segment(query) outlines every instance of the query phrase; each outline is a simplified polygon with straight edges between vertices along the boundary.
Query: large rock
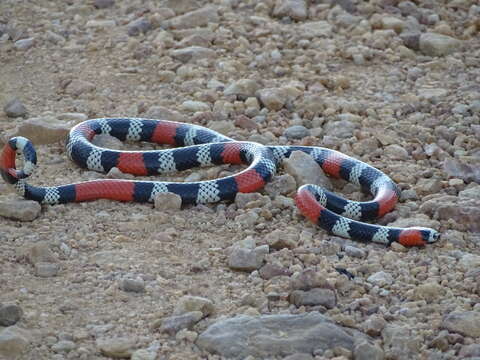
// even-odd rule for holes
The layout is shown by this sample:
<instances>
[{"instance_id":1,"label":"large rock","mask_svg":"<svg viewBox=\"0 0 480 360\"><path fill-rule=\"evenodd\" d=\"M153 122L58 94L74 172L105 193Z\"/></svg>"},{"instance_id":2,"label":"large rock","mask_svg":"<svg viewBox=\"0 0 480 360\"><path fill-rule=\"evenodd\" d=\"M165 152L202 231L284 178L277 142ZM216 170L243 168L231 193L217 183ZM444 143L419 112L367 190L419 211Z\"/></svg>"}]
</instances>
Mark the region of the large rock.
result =
<instances>
[{"instance_id":1,"label":"large rock","mask_svg":"<svg viewBox=\"0 0 480 360\"><path fill-rule=\"evenodd\" d=\"M101 353L106 356L113 358L131 358L133 352L137 341L136 339L131 337L127 338L111 338L97 339L96 344Z\"/></svg>"},{"instance_id":2,"label":"large rock","mask_svg":"<svg viewBox=\"0 0 480 360\"><path fill-rule=\"evenodd\" d=\"M444 35L435 33L425 33L420 36L419 45L421 51L425 54L431 56L444 56L452 53L459 49L461 45L461 41L456 39L449 36Z\"/></svg>"},{"instance_id":3,"label":"large rock","mask_svg":"<svg viewBox=\"0 0 480 360\"><path fill-rule=\"evenodd\" d=\"M449 314L444 318L442 323L442 327L450 331L474 338L480 337L480 312L472 311L467 311L465 312L453 312Z\"/></svg>"},{"instance_id":4,"label":"large rock","mask_svg":"<svg viewBox=\"0 0 480 360\"><path fill-rule=\"evenodd\" d=\"M331 35L332 31L332 26L326 21L320 20L322 21L308 22L300 25L299 30L300 34L304 37L308 38L327 37Z\"/></svg>"},{"instance_id":5,"label":"large rock","mask_svg":"<svg viewBox=\"0 0 480 360\"><path fill-rule=\"evenodd\" d=\"M213 23L218 22L218 15L217 8L212 6L207 6L200 9L188 12L182 15L174 17L166 21L165 24L167 27L175 29L182 29L199 27L208 25L209 23Z\"/></svg>"},{"instance_id":6,"label":"large rock","mask_svg":"<svg viewBox=\"0 0 480 360\"><path fill-rule=\"evenodd\" d=\"M307 18L307 4L305 0L277 0L273 11L273 15L277 17L282 17L287 16L295 20L303 20Z\"/></svg>"},{"instance_id":7,"label":"large rock","mask_svg":"<svg viewBox=\"0 0 480 360\"><path fill-rule=\"evenodd\" d=\"M21 354L26 348L29 342L28 335L25 331L15 326L11 326L0 330L0 359L7 359L9 360L18 359Z\"/></svg>"},{"instance_id":8,"label":"large rock","mask_svg":"<svg viewBox=\"0 0 480 360\"><path fill-rule=\"evenodd\" d=\"M15 324L19 321L23 314L23 310L18 305L12 304L6 304L8 305L4 305L0 306L0 326L11 326Z\"/></svg>"},{"instance_id":9,"label":"large rock","mask_svg":"<svg viewBox=\"0 0 480 360\"><path fill-rule=\"evenodd\" d=\"M313 184L322 186L330 190L333 188L330 179L326 176L318 163L309 155L300 151L294 151L288 159L284 159L283 164L286 172L295 178L297 185L300 186L306 184Z\"/></svg>"},{"instance_id":10,"label":"large rock","mask_svg":"<svg viewBox=\"0 0 480 360\"><path fill-rule=\"evenodd\" d=\"M288 94L286 90L282 88L266 88L258 91L258 97L261 102L264 106L270 110L277 111L283 108L288 98Z\"/></svg>"},{"instance_id":11,"label":"large rock","mask_svg":"<svg viewBox=\"0 0 480 360\"><path fill-rule=\"evenodd\" d=\"M256 91L258 90L260 86L256 80L248 79L241 79L234 82L227 87L224 91L224 95L242 95L247 97L251 97L255 95Z\"/></svg>"},{"instance_id":12,"label":"large rock","mask_svg":"<svg viewBox=\"0 0 480 360\"><path fill-rule=\"evenodd\" d=\"M17 126L14 130L9 132L7 137L20 136L28 138L30 140L36 145L48 144L57 142L65 139L72 125L72 124L63 122L49 116L39 117L27 119Z\"/></svg>"},{"instance_id":13,"label":"large rock","mask_svg":"<svg viewBox=\"0 0 480 360\"><path fill-rule=\"evenodd\" d=\"M216 322L200 335L196 343L200 347L208 352L215 353L227 358L242 359L251 356L258 358L270 358L276 356L285 356L297 353L313 354L314 351L323 351L337 347L341 347L354 351L354 338L352 330L336 325L326 317L316 312L311 312L298 315L283 314L279 315L267 315L256 317L240 316ZM356 332L355 337L363 337L362 333Z\"/></svg>"},{"instance_id":14,"label":"large rock","mask_svg":"<svg viewBox=\"0 0 480 360\"><path fill-rule=\"evenodd\" d=\"M192 46L184 48L174 50L170 53L172 57L180 61L185 63L191 61L196 61L200 59L208 58L210 59L215 58L216 54L214 50L208 48L197 46Z\"/></svg>"},{"instance_id":15,"label":"large rock","mask_svg":"<svg viewBox=\"0 0 480 360\"><path fill-rule=\"evenodd\" d=\"M420 339L412 334L410 330L407 326L389 325L383 329L382 334L385 350L387 358L399 360L407 360L417 358L421 346Z\"/></svg>"},{"instance_id":16,"label":"large rock","mask_svg":"<svg viewBox=\"0 0 480 360\"><path fill-rule=\"evenodd\" d=\"M27 114L27 110L23 103L18 99L16 98L7 103L4 108L4 111L8 117L14 118L18 117L22 117L26 115Z\"/></svg>"},{"instance_id":17,"label":"large rock","mask_svg":"<svg viewBox=\"0 0 480 360\"><path fill-rule=\"evenodd\" d=\"M0 216L16 220L23 221L32 221L40 215L41 211L41 207L39 203L35 201L31 200L8 200L4 201L0 201Z\"/></svg>"}]
</instances>

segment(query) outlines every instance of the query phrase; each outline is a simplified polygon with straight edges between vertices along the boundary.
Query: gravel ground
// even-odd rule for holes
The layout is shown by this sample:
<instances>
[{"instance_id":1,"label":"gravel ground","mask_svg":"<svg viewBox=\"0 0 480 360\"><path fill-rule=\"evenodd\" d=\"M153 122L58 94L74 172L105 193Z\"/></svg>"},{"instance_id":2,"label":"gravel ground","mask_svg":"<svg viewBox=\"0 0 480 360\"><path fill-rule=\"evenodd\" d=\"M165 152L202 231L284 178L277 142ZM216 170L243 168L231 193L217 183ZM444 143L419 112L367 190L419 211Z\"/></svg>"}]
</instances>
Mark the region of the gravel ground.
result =
<instances>
[{"instance_id":1,"label":"gravel ground","mask_svg":"<svg viewBox=\"0 0 480 360\"><path fill-rule=\"evenodd\" d=\"M238 196L234 203L192 206L175 209L175 198L153 205L106 201L40 207L29 202L16 202L17 196L3 183L0 188L0 253L0 359L217 359L228 357L252 359L448 359L480 357L480 41L480 7L477 0L366 1L246 0L141 0L47 1L1 0L0 17L0 145L13 134L28 135L36 145L40 166L30 182L41 185L66 184L105 176L79 168L67 159L62 138L72 125L88 118L123 116L156 117L204 125L239 140L249 140L267 144L295 144L328 146L369 163L393 177L402 190L402 201L378 223L400 226L422 225L440 230L441 241L424 249L364 244L332 236L308 223L293 206L293 190L304 180L282 170L275 183L262 194ZM208 179L235 172L235 167L224 166L181 173L179 179ZM368 199L353 186L336 180L333 189L352 199ZM150 143L130 146L137 149L161 148ZM124 147L109 138L104 143Z\"/></svg>"}]
</instances>

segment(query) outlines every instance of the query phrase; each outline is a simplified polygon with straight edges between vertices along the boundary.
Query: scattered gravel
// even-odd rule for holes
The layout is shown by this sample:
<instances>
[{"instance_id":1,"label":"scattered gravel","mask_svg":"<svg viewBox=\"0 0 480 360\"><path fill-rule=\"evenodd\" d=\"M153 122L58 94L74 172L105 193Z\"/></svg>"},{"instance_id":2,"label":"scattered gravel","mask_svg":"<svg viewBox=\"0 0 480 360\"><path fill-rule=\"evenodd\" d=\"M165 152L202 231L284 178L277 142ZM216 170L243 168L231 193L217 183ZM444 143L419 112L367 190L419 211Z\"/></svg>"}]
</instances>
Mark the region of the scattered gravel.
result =
<instances>
[{"instance_id":1,"label":"scattered gravel","mask_svg":"<svg viewBox=\"0 0 480 360\"><path fill-rule=\"evenodd\" d=\"M400 226L431 226L441 231L441 241L424 249L358 243L329 235L300 216L294 205L295 190L306 182L315 182L358 202L371 199L355 186L323 176L316 163L304 156L293 155L261 193L239 195L235 200L206 206L183 205L171 194L159 193L153 205L107 201L50 206L19 200L8 185L0 183L0 359L79 359L130 358L134 360L213 358L229 356L281 359L450 359L479 356L480 272L480 79L479 6L477 0L437 1L270 0L266 1L206 0L127 1L102 0L61 2L1 0L0 5L0 146L12 136L28 136L37 148L38 167L30 183L48 186L98 179L106 175L83 170L68 160L63 140L71 127L90 117L147 117L199 124L239 140L282 145L313 145L331 148L367 162L392 177L401 189L401 202L378 222ZM241 167L224 165L155 177L167 181L214 179L241 171ZM145 143L135 144L97 137L95 142L120 149L153 150L163 146ZM109 178L139 179L114 168Z\"/></svg>"}]
</instances>

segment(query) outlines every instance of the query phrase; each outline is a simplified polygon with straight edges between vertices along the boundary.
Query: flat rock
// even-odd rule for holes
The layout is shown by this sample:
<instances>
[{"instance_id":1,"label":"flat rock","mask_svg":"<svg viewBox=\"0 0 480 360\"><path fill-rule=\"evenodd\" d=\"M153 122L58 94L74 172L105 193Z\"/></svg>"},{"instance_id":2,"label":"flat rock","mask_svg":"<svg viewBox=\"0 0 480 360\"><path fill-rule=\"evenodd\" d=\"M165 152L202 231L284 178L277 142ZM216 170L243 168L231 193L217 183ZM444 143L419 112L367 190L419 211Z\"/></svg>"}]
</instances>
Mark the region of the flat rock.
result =
<instances>
[{"instance_id":1,"label":"flat rock","mask_svg":"<svg viewBox=\"0 0 480 360\"><path fill-rule=\"evenodd\" d=\"M285 104L288 98L288 94L286 90L282 88L265 88L258 91L258 97L260 101L266 108L270 110L277 111L281 109Z\"/></svg>"},{"instance_id":2,"label":"flat rock","mask_svg":"<svg viewBox=\"0 0 480 360\"><path fill-rule=\"evenodd\" d=\"M0 359L17 359L27 347L29 343L29 337L27 332L15 326L11 326L0 330Z\"/></svg>"},{"instance_id":3,"label":"flat rock","mask_svg":"<svg viewBox=\"0 0 480 360\"><path fill-rule=\"evenodd\" d=\"M230 84L224 91L224 95L242 95L248 97L255 96L255 94L260 87L259 83L255 80L251 79L240 79Z\"/></svg>"},{"instance_id":4,"label":"flat rock","mask_svg":"<svg viewBox=\"0 0 480 360\"><path fill-rule=\"evenodd\" d=\"M332 26L326 21L320 20L322 21L317 21L304 23L298 26L299 32L302 36L309 39L313 38L322 37L327 37L331 35L332 31Z\"/></svg>"},{"instance_id":5,"label":"flat rock","mask_svg":"<svg viewBox=\"0 0 480 360\"><path fill-rule=\"evenodd\" d=\"M329 190L333 189L330 179L326 176L318 163L309 155L300 151L294 151L288 159L284 159L283 164L286 172L295 178L298 187L305 184L313 184L322 186Z\"/></svg>"},{"instance_id":6,"label":"flat rock","mask_svg":"<svg viewBox=\"0 0 480 360\"><path fill-rule=\"evenodd\" d=\"M199 27L205 26L211 23L215 23L219 20L217 8L213 6L207 6L202 8L185 13L185 14L168 19L165 23L166 26L173 29L183 29Z\"/></svg>"},{"instance_id":7,"label":"flat rock","mask_svg":"<svg viewBox=\"0 0 480 360\"><path fill-rule=\"evenodd\" d=\"M367 281L372 284L381 287L392 284L394 280L391 274L383 271L382 271L374 273L367 278Z\"/></svg>"},{"instance_id":8,"label":"flat rock","mask_svg":"<svg viewBox=\"0 0 480 360\"><path fill-rule=\"evenodd\" d=\"M157 119L174 121L181 122L185 122L187 121L187 117L179 112L168 108L163 106L153 106L148 109L148 110L146 114L147 117Z\"/></svg>"},{"instance_id":9,"label":"flat rock","mask_svg":"<svg viewBox=\"0 0 480 360\"><path fill-rule=\"evenodd\" d=\"M38 263L53 263L57 261L57 260L54 254L50 249L49 244L45 241L39 241L39 242L32 244L18 250L21 256L26 258L30 264L34 265Z\"/></svg>"},{"instance_id":10,"label":"flat rock","mask_svg":"<svg viewBox=\"0 0 480 360\"><path fill-rule=\"evenodd\" d=\"M197 296L186 295L186 296L181 297L178 301L174 311L174 315L184 314L185 313L199 311L203 314L203 318L215 312L215 307L212 301L206 298Z\"/></svg>"},{"instance_id":11,"label":"flat rock","mask_svg":"<svg viewBox=\"0 0 480 360\"><path fill-rule=\"evenodd\" d=\"M439 34L435 33L425 33L420 36L419 43L419 47L422 52L427 55L432 56L444 56L452 53L458 50L462 44L461 41L446 35Z\"/></svg>"},{"instance_id":12,"label":"flat rock","mask_svg":"<svg viewBox=\"0 0 480 360\"><path fill-rule=\"evenodd\" d=\"M302 139L310 135L310 130L305 127L301 125L296 125L289 127L285 130L283 134L286 138L290 140L293 139Z\"/></svg>"},{"instance_id":13,"label":"flat rock","mask_svg":"<svg viewBox=\"0 0 480 360\"><path fill-rule=\"evenodd\" d=\"M199 321L204 317L201 311L193 311L186 313L170 317L167 317L163 319L161 324L160 331L168 333L170 335L175 335L179 331L183 329L190 329Z\"/></svg>"},{"instance_id":14,"label":"flat rock","mask_svg":"<svg viewBox=\"0 0 480 360\"><path fill-rule=\"evenodd\" d=\"M196 61L200 59L212 59L216 57L216 52L211 49L199 46L192 46L184 48L174 50L170 53L173 58L185 63L192 61Z\"/></svg>"},{"instance_id":15,"label":"flat rock","mask_svg":"<svg viewBox=\"0 0 480 360\"><path fill-rule=\"evenodd\" d=\"M3 201L0 201L0 216L1 216L15 220L24 221L32 221L38 217L41 212L41 206L38 202L31 200L7 200Z\"/></svg>"},{"instance_id":16,"label":"flat rock","mask_svg":"<svg viewBox=\"0 0 480 360\"><path fill-rule=\"evenodd\" d=\"M35 263L35 275L39 277L46 278L53 277L57 275L59 271L59 267L58 264L54 263L46 262L39 262Z\"/></svg>"},{"instance_id":17,"label":"flat rock","mask_svg":"<svg viewBox=\"0 0 480 360\"><path fill-rule=\"evenodd\" d=\"M11 326L15 324L19 321L23 314L23 311L20 306L13 304L7 304L5 305L1 305L0 308L0 326Z\"/></svg>"},{"instance_id":18,"label":"flat rock","mask_svg":"<svg viewBox=\"0 0 480 360\"><path fill-rule=\"evenodd\" d=\"M25 106L19 99L15 98L8 102L4 107L4 111L7 116L12 118L21 117L25 116L27 113L27 109Z\"/></svg>"},{"instance_id":19,"label":"flat rock","mask_svg":"<svg viewBox=\"0 0 480 360\"><path fill-rule=\"evenodd\" d=\"M154 203L155 209L160 210L178 210L180 209L182 204L182 200L180 196L176 194L168 192L164 192L166 193L159 193L155 195L154 199Z\"/></svg>"},{"instance_id":20,"label":"flat rock","mask_svg":"<svg viewBox=\"0 0 480 360\"><path fill-rule=\"evenodd\" d=\"M308 14L307 11L307 4L305 0L277 0L274 7L273 12L273 16L278 17L282 17L287 16L295 20L305 20Z\"/></svg>"},{"instance_id":21,"label":"flat rock","mask_svg":"<svg viewBox=\"0 0 480 360\"><path fill-rule=\"evenodd\" d=\"M352 351L354 346L354 338L350 330L332 323L328 318L316 312L311 312L298 315L284 314L280 315L265 315L256 317L244 316L237 316L233 318L218 321L201 333L196 343L202 349L228 358L241 359L251 356L258 358L268 358L276 356L285 356L297 353L313 354L313 352L320 352L340 346Z\"/></svg>"},{"instance_id":22,"label":"flat rock","mask_svg":"<svg viewBox=\"0 0 480 360\"><path fill-rule=\"evenodd\" d=\"M319 288L315 288L307 291L297 290L293 291L290 295L290 302L294 304L298 307L305 305L306 306L314 306L319 305L323 306L328 309L333 309L336 305L336 296L334 290Z\"/></svg>"},{"instance_id":23,"label":"flat rock","mask_svg":"<svg viewBox=\"0 0 480 360\"><path fill-rule=\"evenodd\" d=\"M72 125L47 116L45 117L41 117L31 118L24 121L8 134L10 137L15 136L23 136L27 138L36 145L49 144L64 140Z\"/></svg>"},{"instance_id":24,"label":"flat rock","mask_svg":"<svg viewBox=\"0 0 480 360\"><path fill-rule=\"evenodd\" d=\"M103 9L111 7L115 4L115 0L94 0L93 4L96 8L101 9Z\"/></svg>"},{"instance_id":25,"label":"flat rock","mask_svg":"<svg viewBox=\"0 0 480 360\"><path fill-rule=\"evenodd\" d=\"M230 269L241 271L245 271L249 272L260 268L263 262L263 256L259 255L255 249L248 249L246 248L234 247L231 252L228 261L228 265Z\"/></svg>"},{"instance_id":26,"label":"flat rock","mask_svg":"<svg viewBox=\"0 0 480 360\"><path fill-rule=\"evenodd\" d=\"M129 36L137 36L141 34L145 34L152 29L152 25L149 20L143 17L140 18L135 20L134 20L127 25L127 32Z\"/></svg>"},{"instance_id":27,"label":"flat rock","mask_svg":"<svg viewBox=\"0 0 480 360\"><path fill-rule=\"evenodd\" d=\"M130 358L134 350L137 340L131 337L121 337L117 338L105 338L97 339L96 344L102 354L114 358Z\"/></svg>"},{"instance_id":28,"label":"flat rock","mask_svg":"<svg viewBox=\"0 0 480 360\"><path fill-rule=\"evenodd\" d=\"M467 336L474 338L480 337L480 312L472 311L460 312L456 311L449 314L443 319L442 323L442 327L452 332L458 333L462 335Z\"/></svg>"},{"instance_id":29,"label":"flat rock","mask_svg":"<svg viewBox=\"0 0 480 360\"><path fill-rule=\"evenodd\" d=\"M90 82L78 79L73 79L68 85L65 90L66 94L70 95L74 97L77 97L84 93L92 92L96 88L95 84L94 84Z\"/></svg>"}]
</instances>

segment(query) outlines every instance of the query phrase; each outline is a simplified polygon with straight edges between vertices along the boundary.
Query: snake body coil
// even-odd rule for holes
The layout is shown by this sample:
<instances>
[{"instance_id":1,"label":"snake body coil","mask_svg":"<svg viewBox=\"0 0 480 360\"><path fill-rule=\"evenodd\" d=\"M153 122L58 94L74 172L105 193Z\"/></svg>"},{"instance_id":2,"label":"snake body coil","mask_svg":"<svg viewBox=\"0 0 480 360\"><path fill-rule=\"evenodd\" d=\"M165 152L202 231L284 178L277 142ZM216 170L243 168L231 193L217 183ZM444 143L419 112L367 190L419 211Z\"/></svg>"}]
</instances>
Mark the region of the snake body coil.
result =
<instances>
[{"instance_id":1,"label":"snake body coil","mask_svg":"<svg viewBox=\"0 0 480 360\"><path fill-rule=\"evenodd\" d=\"M416 246L434 242L440 235L433 229L417 227L403 229L369 224L362 222L383 216L395 206L399 196L399 189L393 181L380 171L365 163L333 150L317 147L295 146L265 146L257 143L237 141L211 130L197 125L161 120L133 118L101 118L84 121L71 129L67 141L67 155L80 166L94 171L107 172L114 167L125 173L137 175L152 175L170 173L199 166L225 164L247 164L246 169L234 175L213 180L194 182L174 182L119 180L96 180L54 187L37 187L27 184L26 179L33 171L36 165L36 151L28 139L21 137L11 138L0 153L0 172L5 181L13 185L21 196L46 204L54 204L92 200L102 198L123 201L153 202L156 194L163 192L170 192L180 195L183 204L209 203L233 199L238 192L248 193L260 190L273 176L284 158L288 158L293 151L301 151L311 155L328 175L341 178L360 186L374 196L373 201L359 202L347 200L316 185L304 185L299 188L296 198L297 207L306 217L326 230L336 235L361 241L370 241L388 245L395 241L407 246ZM172 145L180 148L149 151L118 151L97 147L91 143L94 135L107 134L122 140L145 141ZM15 168L16 151L23 153L24 163L22 171Z\"/></svg>"}]
</instances>

